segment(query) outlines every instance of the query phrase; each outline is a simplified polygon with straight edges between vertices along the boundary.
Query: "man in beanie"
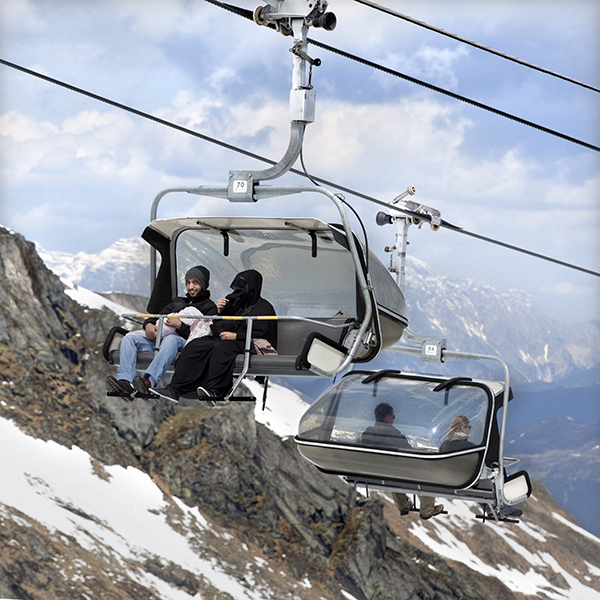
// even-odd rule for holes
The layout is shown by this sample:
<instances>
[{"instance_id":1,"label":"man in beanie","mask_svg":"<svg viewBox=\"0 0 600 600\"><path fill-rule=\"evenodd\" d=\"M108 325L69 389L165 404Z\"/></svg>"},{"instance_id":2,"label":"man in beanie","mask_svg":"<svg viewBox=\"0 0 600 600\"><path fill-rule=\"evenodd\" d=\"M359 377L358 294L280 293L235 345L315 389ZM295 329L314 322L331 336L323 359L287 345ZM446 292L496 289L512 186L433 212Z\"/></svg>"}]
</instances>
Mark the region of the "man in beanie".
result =
<instances>
[{"instance_id":1,"label":"man in beanie","mask_svg":"<svg viewBox=\"0 0 600 600\"><path fill-rule=\"evenodd\" d=\"M367 428L361 435L361 442L366 445L382 447L388 447L400 450L409 450L411 447L405 435L400 432L393 424L395 416L393 407L387 403L380 403L374 408L375 424ZM435 498L426 496L419 496L420 502L420 517L426 520L443 512L444 508L443 504L435 504ZM392 498L401 515L407 515L413 507L413 503L405 493L392 492Z\"/></svg>"},{"instance_id":2,"label":"man in beanie","mask_svg":"<svg viewBox=\"0 0 600 600\"><path fill-rule=\"evenodd\" d=\"M143 376L136 375L137 356L139 352L154 351L158 328L156 318L147 319L142 326L142 331L129 332L122 340L119 349L120 360L116 377L109 376L106 380L108 392L121 396L127 400L133 400L136 392L143 396L150 396L150 388L156 386L183 347L190 332L190 326L181 318L171 317L165 320L163 329L172 328L173 335L163 335L159 348ZM217 315L217 306L210 298L209 285L210 273L204 266L198 265L189 269L185 274L186 295L177 297L160 310L160 314L192 313L198 311L204 316Z\"/></svg>"}]
</instances>

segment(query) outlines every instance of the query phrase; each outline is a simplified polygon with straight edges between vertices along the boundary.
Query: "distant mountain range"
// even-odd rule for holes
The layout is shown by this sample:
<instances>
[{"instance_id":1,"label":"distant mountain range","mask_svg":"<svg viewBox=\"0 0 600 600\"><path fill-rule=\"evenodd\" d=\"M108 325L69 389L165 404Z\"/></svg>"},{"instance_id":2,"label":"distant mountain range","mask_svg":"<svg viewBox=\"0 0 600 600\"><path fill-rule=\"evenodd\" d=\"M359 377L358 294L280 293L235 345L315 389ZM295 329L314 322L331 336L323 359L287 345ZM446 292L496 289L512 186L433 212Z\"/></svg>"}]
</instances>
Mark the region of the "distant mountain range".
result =
<instances>
[{"instance_id":1,"label":"distant mountain range","mask_svg":"<svg viewBox=\"0 0 600 600\"><path fill-rule=\"evenodd\" d=\"M543 314L529 295L519 290L499 292L489 285L476 280L459 280L436 274L423 261L409 257L407 268L407 313L413 333L448 339L448 349L501 356L510 365L513 383L542 382L555 383L563 380L568 388L587 378L587 383L600 384L600 322L596 321L576 326L567 326ZM40 255L49 268L61 277L93 291L104 293L113 292L149 297L149 245L139 237L119 240L98 254L51 252L38 248ZM418 368L421 364L388 352L375 364L388 368ZM433 366L439 372L474 369L487 375L498 371L479 364L475 367L454 364Z\"/></svg>"},{"instance_id":2,"label":"distant mountain range","mask_svg":"<svg viewBox=\"0 0 600 600\"><path fill-rule=\"evenodd\" d=\"M60 252L50 252L38 245L36 249L41 257L49 268L62 278L96 292L116 292L145 297L150 297L150 246L140 238L129 238L119 240L97 254L89 254L81 251L75 254Z\"/></svg>"},{"instance_id":3,"label":"distant mountain range","mask_svg":"<svg viewBox=\"0 0 600 600\"><path fill-rule=\"evenodd\" d=\"M524 428L512 428L509 437L506 441L505 450L507 455L519 458L520 462L519 467L527 470L532 478L542 481L557 501L574 515L582 526L596 535L600 535L600 423L585 424L579 423L568 417L543 418Z\"/></svg>"}]
</instances>

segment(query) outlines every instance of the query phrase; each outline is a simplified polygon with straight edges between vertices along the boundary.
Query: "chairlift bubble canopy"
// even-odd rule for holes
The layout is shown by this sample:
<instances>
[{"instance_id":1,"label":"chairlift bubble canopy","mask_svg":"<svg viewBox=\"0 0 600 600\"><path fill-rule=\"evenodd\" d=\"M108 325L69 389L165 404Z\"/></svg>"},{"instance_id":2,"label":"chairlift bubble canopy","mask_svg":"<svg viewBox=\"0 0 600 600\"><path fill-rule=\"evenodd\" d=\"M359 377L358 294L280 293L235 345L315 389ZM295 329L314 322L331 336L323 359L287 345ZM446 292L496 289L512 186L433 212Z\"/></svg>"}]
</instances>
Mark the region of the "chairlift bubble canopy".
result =
<instances>
[{"instance_id":1,"label":"chairlift bubble canopy","mask_svg":"<svg viewBox=\"0 0 600 600\"><path fill-rule=\"evenodd\" d=\"M185 294L185 274L190 267L201 264L211 271L210 290L214 300L230 293L229 285L238 272L254 268L263 275L262 296L272 303L279 319L279 343L284 345L279 351L285 353L285 317L291 316L315 319L334 319L351 325L361 321L365 314L365 297L359 293L356 271L359 267L373 285L369 297L372 319L370 327L371 343L356 359L360 361L372 360L381 349L392 345L399 340L407 324L404 296L388 271L370 250L367 262L363 246L358 268L348 248L347 237L343 227L311 218L232 217L187 217L153 220L141 236L156 249L162 258L148 307L149 312L158 312L173 296Z\"/></svg>"},{"instance_id":2,"label":"chairlift bubble canopy","mask_svg":"<svg viewBox=\"0 0 600 600\"><path fill-rule=\"evenodd\" d=\"M323 472L342 476L350 483L407 492L421 493L481 501L487 500L496 505L505 498L497 490L503 486L503 473L492 474L498 463L500 440L497 413L503 402L504 386L501 382L463 378L451 378L386 371L351 371L322 394L301 418L296 439L300 453ZM472 429L466 443L445 444L454 418L465 416ZM388 404L392 418L387 426L377 422L376 411Z\"/></svg>"}]
</instances>

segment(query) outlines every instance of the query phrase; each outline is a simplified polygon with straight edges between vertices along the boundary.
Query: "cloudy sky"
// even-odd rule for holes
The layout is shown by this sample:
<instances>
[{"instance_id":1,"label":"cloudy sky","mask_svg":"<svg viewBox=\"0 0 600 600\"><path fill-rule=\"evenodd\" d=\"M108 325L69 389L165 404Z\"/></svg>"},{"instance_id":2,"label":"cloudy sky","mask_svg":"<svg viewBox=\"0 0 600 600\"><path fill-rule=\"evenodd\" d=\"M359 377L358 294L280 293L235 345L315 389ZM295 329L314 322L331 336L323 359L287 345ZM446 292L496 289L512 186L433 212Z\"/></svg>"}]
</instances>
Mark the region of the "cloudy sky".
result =
<instances>
[{"instance_id":1,"label":"cloudy sky","mask_svg":"<svg viewBox=\"0 0 600 600\"><path fill-rule=\"evenodd\" d=\"M311 46L308 51L324 62L312 75L317 94L316 121L308 127L304 147L305 164L311 173L388 202L409 185L417 187L415 200L439 209L446 220L463 228L600 272L600 154ZM291 79L290 39L198 0L1 0L0 5L0 58L276 160L286 149L289 133L288 96ZM123 237L138 236L148 222L151 200L164 187L226 182L229 169L264 168L264 164L4 66L0 64L0 221L48 250L96 253ZM310 37L599 147L600 143L600 94L516 64L348 0L329 1L339 20L335 31L311 30ZM420 20L600 88L600 4L597 0L461 1L426 0L380 1ZM450 277L481 279L500 290L524 288L549 315L569 323L600 317L600 279L449 232L411 227L409 252ZM337 220L334 209L313 196L242 206L183 194L164 199L158 215L282 214ZM381 248L394 242L394 228L377 228L373 217L382 208L347 195L365 221L373 248L387 261ZM230 0L243 8L253 9L259 0ZM283 183L306 182L288 174Z\"/></svg>"}]
</instances>

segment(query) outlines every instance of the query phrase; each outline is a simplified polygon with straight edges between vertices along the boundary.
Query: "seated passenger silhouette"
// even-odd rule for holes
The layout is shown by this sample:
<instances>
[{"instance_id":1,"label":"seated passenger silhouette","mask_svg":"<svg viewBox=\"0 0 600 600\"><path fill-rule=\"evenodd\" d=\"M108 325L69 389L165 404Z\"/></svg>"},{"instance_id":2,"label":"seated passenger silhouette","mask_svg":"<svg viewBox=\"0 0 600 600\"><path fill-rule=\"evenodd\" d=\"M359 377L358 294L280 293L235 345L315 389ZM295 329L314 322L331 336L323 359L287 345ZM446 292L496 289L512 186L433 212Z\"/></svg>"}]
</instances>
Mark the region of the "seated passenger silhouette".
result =
<instances>
[{"instance_id":1,"label":"seated passenger silhouette","mask_svg":"<svg viewBox=\"0 0 600 600\"><path fill-rule=\"evenodd\" d=\"M476 447L476 445L468 439L471 433L472 428L469 419L466 415L459 415L453 418L449 427L447 439L443 441L440 447L440 452L451 452L463 450ZM499 517L517 517L521 516L523 511L511 505L501 505L498 510ZM480 504L488 516L493 516L486 504Z\"/></svg>"},{"instance_id":2,"label":"seated passenger silhouette","mask_svg":"<svg viewBox=\"0 0 600 600\"><path fill-rule=\"evenodd\" d=\"M179 318L173 316L165 320L162 332L163 338L157 351L142 377L136 374L137 357L140 352L154 352L158 330L156 318L147 318L142 325L142 329L130 332L123 337L119 349L120 358L117 374L106 378L107 391L128 401L133 400L136 392L143 397L149 397L151 388L155 387L175 360L190 334L190 327L183 317ZM194 311L187 314L210 315L217 315L217 306L210 298L209 284L210 280L210 272L205 266L198 265L189 269L185 274L186 296L178 296L160 310L159 314L184 314L188 311ZM172 335L166 335L169 329Z\"/></svg>"},{"instance_id":3,"label":"seated passenger silhouette","mask_svg":"<svg viewBox=\"0 0 600 600\"><path fill-rule=\"evenodd\" d=\"M471 430L470 422L467 416L463 415L454 417L449 427L447 439L443 441L440 447L440 452L451 452L475 447L475 444L468 440Z\"/></svg>"},{"instance_id":4,"label":"seated passenger silhouette","mask_svg":"<svg viewBox=\"0 0 600 600\"><path fill-rule=\"evenodd\" d=\"M394 410L392 406L386 403L381 403L374 409L375 420L375 424L367 428L362 434L362 443L370 445L409 449L411 448L405 435L400 432L393 424L395 417Z\"/></svg>"},{"instance_id":5,"label":"seated passenger silhouette","mask_svg":"<svg viewBox=\"0 0 600 600\"><path fill-rule=\"evenodd\" d=\"M368 445L388 447L398 449L410 449L411 447L405 435L400 432L393 424L395 416L393 407L386 403L379 403L374 410L375 424L367 428L361 435L361 442ZM425 520L441 513L445 507L441 504L435 504L435 498L426 496L420 496L420 517ZM401 515L407 515L413 506L412 502L405 493L392 492L393 500Z\"/></svg>"}]
</instances>

